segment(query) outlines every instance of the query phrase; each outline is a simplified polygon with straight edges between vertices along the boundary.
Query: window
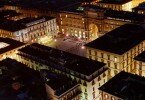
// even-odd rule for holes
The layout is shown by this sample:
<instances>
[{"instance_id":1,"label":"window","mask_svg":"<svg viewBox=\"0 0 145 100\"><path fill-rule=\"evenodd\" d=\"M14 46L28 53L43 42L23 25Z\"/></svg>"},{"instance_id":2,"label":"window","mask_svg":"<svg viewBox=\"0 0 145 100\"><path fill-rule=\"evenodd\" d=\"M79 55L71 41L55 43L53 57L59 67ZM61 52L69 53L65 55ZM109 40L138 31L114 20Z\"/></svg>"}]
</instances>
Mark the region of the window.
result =
<instances>
[{"instance_id":1,"label":"window","mask_svg":"<svg viewBox=\"0 0 145 100\"><path fill-rule=\"evenodd\" d=\"M115 98L113 97L111 97L111 100L115 100Z\"/></svg>"},{"instance_id":2,"label":"window","mask_svg":"<svg viewBox=\"0 0 145 100\"><path fill-rule=\"evenodd\" d=\"M82 84L85 86L87 86L87 83L85 82Z\"/></svg>"},{"instance_id":3,"label":"window","mask_svg":"<svg viewBox=\"0 0 145 100\"><path fill-rule=\"evenodd\" d=\"M89 55L91 55L91 50L89 50Z\"/></svg>"},{"instance_id":4,"label":"window","mask_svg":"<svg viewBox=\"0 0 145 100\"><path fill-rule=\"evenodd\" d=\"M93 86L93 91L95 91L95 88Z\"/></svg>"},{"instance_id":5,"label":"window","mask_svg":"<svg viewBox=\"0 0 145 100\"><path fill-rule=\"evenodd\" d=\"M139 70L142 70L142 62L139 62Z\"/></svg>"},{"instance_id":6,"label":"window","mask_svg":"<svg viewBox=\"0 0 145 100\"><path fill-rule=\"evenodd\" d=\"M110 66L110 61L107 62L108 66L109 68Z\"/></svg>"},{"instance_id":7,"label":"window","mask_svg":"<svg viewBox=\"0 0 145 100\"><path fill-rule=\"evenodd\" d=\"M104 78L104 84L106 82Z\"/></svg>"},{"instance_id":8,"label":"window","mask_svg":"<svg viewBox=\"0 0 145 100\"><path fill-rule=\"evenodd\" d=\"M108 95L106 93L104 97L106 99L108 99Z\"/></svg>"},{"instance_id":9,"label":"window","mask_svg":"<svg viewBox=\"0 0 145 100\"><path fill-rule=\"evenodd\" d=\"M95 83L93 79L92 84L93 86Z\"/></svg>"},{"instance_id":10,"label":"window","mask_svg":"<svg viewBox=\"0 0 145 100\"><path fill-rule=\"evenodd\" d=\"M114 68L117 69L117 63L114 63Z\"/></svg>"},{"instance_id":11,"label":"window","mask_svg":"<svg viewBox=\"0 0 145 100\"><path fill-rule=\"evenodd\" d=\"M101 55L102 59L104 56L104 54L102 52Z\"/></svg>"},{"instance_id":12,"label":"window","mask_svg":"<svg viewBox=\"0 0 145 100\"><path fill-rule=\"evenodd\" d=\"M97 52L95 52L95 56L97 56Z\"/></svg>"},{"instance_id":13,"label":"window","mask_svg":"<svg viewBox=\"0 0 145 100\"><path fill-rule=\"evenodd\" d=\"M100 84L99 82L99 86L100 88Z\"/></svg>"},{"instance_id":14,"label":"window","mask_svg":"<svg viewBox=\"0 0 145 100\"><path fill-rule=\"evenodd\" d=\"M109 61L110 59L110 55L107 55L108 59Z\"/></svg>"},{"instance_id":15,"label":"window","mask_svg":"<svg viewBox=\"0 0 145 100\"><path fill-rule=\"evenodd\" d=\"M92 95L93 95L93 99L95 99L95 92L93 92Z\"/></svg>"},{"instance_id":16,"label":"window","mask_svg":"<svg viewBox=\"0 0 145 100\"><path fill-rule=\"evenodd\" d=\"M117 62L117 57L114 57L114 61Z\"/></svg>"}]
</instances>

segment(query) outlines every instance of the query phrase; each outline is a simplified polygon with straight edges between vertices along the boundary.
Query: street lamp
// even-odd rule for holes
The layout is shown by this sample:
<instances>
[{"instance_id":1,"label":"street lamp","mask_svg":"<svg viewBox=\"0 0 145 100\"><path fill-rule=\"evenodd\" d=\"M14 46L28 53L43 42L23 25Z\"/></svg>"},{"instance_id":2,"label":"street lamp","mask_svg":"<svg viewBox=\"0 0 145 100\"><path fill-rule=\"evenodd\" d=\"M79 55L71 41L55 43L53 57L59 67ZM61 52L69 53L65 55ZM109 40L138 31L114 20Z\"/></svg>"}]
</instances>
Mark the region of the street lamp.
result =
<instances>
[{"instance_id":1,"label":"street lamp","mask_svg":"<svg viewBox=\"0 0 145 100\"><path fill-rule=\"evenodd\" d=\"M69 35L70 34L66 34L67 38Z\"/></svg>"},{"instance_id":2,"label":"street lamp","mask_svg":"<svg viewBox=\"0 0 145 100\"><path fill-rule=\"evenodd\" d=\"M54 39L55 43L57 40L58 39Z\"/></svg>"},{"instance_id":3,"label":"street lamp","mask_svg":"<svg viewBox=\"0 0 145 100\"><path fill-rule=\"evenodd\" d=\"M85 49L85 46L81 46L81 49Z\"/></svg>"}]
</instances>

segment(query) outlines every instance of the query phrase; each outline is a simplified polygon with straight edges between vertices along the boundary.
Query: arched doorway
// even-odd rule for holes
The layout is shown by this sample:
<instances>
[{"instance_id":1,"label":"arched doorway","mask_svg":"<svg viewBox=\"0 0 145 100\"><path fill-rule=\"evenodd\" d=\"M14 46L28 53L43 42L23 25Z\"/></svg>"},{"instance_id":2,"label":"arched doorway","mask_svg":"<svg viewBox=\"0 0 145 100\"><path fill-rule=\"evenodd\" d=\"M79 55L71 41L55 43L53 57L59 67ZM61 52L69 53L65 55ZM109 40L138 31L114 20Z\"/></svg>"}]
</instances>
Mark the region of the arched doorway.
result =
<instances>
[{"instance_id":1,"label":"arched doorway","mask_svg":"<svg viewBox=\"0 0 145 100\"><path fill-rule=\"evenodd\" d=\"M98 38L98 30L99 32L97 25L94 24L90 24L89 27L89 36L91 40L94 40Z\"/></svg>"}]
</instances>

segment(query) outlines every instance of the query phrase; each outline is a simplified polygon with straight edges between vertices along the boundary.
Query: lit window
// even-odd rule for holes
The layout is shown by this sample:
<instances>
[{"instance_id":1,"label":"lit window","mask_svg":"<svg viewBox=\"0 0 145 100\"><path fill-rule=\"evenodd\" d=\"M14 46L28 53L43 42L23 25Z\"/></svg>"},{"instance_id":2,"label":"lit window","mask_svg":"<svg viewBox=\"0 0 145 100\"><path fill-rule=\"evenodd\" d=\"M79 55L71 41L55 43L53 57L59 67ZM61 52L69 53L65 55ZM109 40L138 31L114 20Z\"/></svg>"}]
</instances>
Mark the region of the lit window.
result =
<instances>
[{"instance_id":1,"label":"lit window","mask_svg":"<svg viewBox=\"0 0 145 100\"><path fill-rule=\"evenodd\" d=\"M111 97L111 100L115 100L115 98L113 97Z\"/></svg>"},{"instance_id":2,"label":"lit window","mask_svg":"<svg viewBox=\"0 0 145 100\"><path fill-rule=\"evenodd\" d=\"M114 57L114 61L117 62L117 57Z\"/></svg>"},{"instance_id":3,"label":"lit window","mask_svg":"<svg viewBox=\"0 0 145 100\"><path fill-rule=\"evenodd\" d=\"M108 99L108 95L106 93L105 95L105 99Z\"/></svg>"}]
</instances>

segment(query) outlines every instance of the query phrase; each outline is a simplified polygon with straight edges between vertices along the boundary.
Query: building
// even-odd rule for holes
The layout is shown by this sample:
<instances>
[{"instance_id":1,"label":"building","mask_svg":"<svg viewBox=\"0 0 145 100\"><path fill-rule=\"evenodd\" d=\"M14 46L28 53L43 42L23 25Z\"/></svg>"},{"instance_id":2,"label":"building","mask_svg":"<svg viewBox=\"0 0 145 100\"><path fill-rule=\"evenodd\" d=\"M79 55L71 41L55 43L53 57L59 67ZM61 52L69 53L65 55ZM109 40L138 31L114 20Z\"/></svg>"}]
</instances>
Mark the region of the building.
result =
<instances>
[{"instance_id":1,"label":"building","mask_svg":"<svg viewBox=\"0 0 145 100\"><path fill-rule=\"evenodd\" d=\"M0 99L3 100L31 100L29 99L38 100L47 100L46 97L46 93L45 86L41 80L41 77L39 72L32 69L21 63L9 58L3 59L5 60L0 61Z\"/></svg>"},{"instance_id":2,"label":"building","mask_svg":"<svg viewBox=\"0 0 145 100\"><path fill-rule=\"evenodd\" d=\"M62 10L59 14L59 22L58 20L60 27L60 32L61 32L66 35L78 37L83 38L81 39L86 39L87 35L85 31L86 31L85 28L85 21L84 17L83 12L82 10L77 9L77 5L76 7L72 7L70 8L69 6L69 10L67 7L63 12Z\"/></svg>"},{"instance_id":3,"label":"building","mask_svg":"<svg viewBox=\"0 0 145 100\"><path fill-rule=\"evenodd\" d=\"M19 13L21 13L26 16L30 16L32 17L45 15L43 16L51 16L56 17L56 21L59 27L59 33L63 34L64 35L71 36L85 40L90 41L94 40L108 32L123 25L127 23L143 23L144 25L145 16L142 15L135 12L131 12L124 10L120 10L123 9L130 9L130 8L131 7L125 5L129 5L134 4L136 5L144 1L140 0L119 0L121 1L113 0L105 0L100 1L98 0L94 1L94 0L90 3L85 2L81 3L78 3L67 6L60 7L57 11L52 10L51 13L49 13L50 9L46 9L48 8L45 6L44 5L45 9L41 6L44 9L38 10L38 9L34 7L30 8L14 6L4 6L4 9L9 10L15 10ZM114 2L113 5L107 7L114 7L111 9L109 9L103 6L106 6L106 4L109 4L109 6L111 2ZM105 2L101 4L102 6L101 5L100 7L98 2ZM98 5L94 4L96 1ZM113 10L115 9L121 9L119 10ZM120 8L123 6L124 8ZM124 4L125 6L122 5ZM128 8L125 7L130 7ZM133 16L135 17L130 17Z\"/></svg>"},{"instance_id":4,"label":"building","mask_svg":"<svg viewBox=\"0 0 145 100\"><path fill-rule=\"evenodd\" d=\"M87 50L87 54L86 56L91 59L99 61L106 63L109 68L110 66L111 71L109 72L109 76L113 76L117 74L119 72L123 70L124 70L128 72L133 72L134 70L133 58L137 55L144 51L145 47L145 41L144 43L145 37L144 35L145 29L143 25L130 24L126 24L122 26L113 30L107 33L101 37L85 45Z\"/></svg>"},{"instance_id":5,"label":"building","mask_svg":"<svg viewBox=\"0 0 145 100\"><path fill-rule=\"evenodd\" d=\"M82 97L81 99L87 100L91 100L93 99L98 100L100 95L98 91L98 88L107 81L108 68L106 67L104 63L103 63L79 56L62 51L52 48L38 44L34 43L19 50L18 56L17 59L23 63L29 66L29 67L37 70L46 69L56 73L64 75L76 81L81 85ZM32 51L34 52L29 52Z\"/></svg>"},{"instance_id":6,"label":"building","mask_svg":"<svg viewBox=\"0 0 145 100\"><path fill-rule=\"evenodd\" d=\"M0 37L0 58L1 60L6 58L7 57L15 58L15 55L18 49L22 48L25 44L21 42L8 38L4 38Z\"/></svg>"},{"instance_id":7,"label":"building","mask_svg":"<svg viewBox=\"0 0 145 100\"><path fill-rule=\"evenodd\" d=\"M72 80L72 79L60 74L56 74L51 72L47 70L40 70L41 75L42 75L45 82L46 89L48 100L81 100L81 90L80 86L77 82Z\"/></svg>"},{"instance_id":8,"label":"building","mask_svg":"<svg viewBox=\"0 0 145 100\"><path fill-rule=\"evenodd\" d=\"M144 100L145 98L145 91L144 93L145 86L144 81L145 83L145 78L140 76L124 72L120 72L120 73L116 75L116 76L109 80L109 81L99 88L100 92L102 96L103 97L99 100Z\"/></svg>"},{"instance_id":9,"label":"building","mask_svg":"<svg viewBox=\"0 0 145 100\"><path fill-rule=\"evenodd\" d=\"M131 11L132 9L132 1L134 0L102 0L98 2L97 1L96 5L101 7L104 8L115 10L122 11Z\"/></svg>"},{"instance_id":10,"label":"building","mask_svg":"<svg viewBox=\"0 0 145 100\"><path fill-rule=\"evenodd\" d=\"M133 4L133 8L134 8L138 6L144 2L145 2L145 0L132 0ZM133 11L133 10L132 9L132 11Z\"/></svg>"},{"instance_id":11,"label":"building","mask_svg":"<svg viewBox=\"0 0 145 100\"><path fill-rule=\"evenodd\" d=\"M145 2L140 3L137 7L136 7L132 9L134 13L135 12L136 12L140 14L145 14Z\"/></svg>"},{"instance_id":12,"label":"building","mask_svg":"<svg viewBox=\"0 0 145 100\"><path fill-rule=\"evenodd\" d=\"M11 20L9 17L9 19L5 19L0 21L1 22L0 27L0 36L2 37L6 37L14 39L19 41L28 43L35 42L42 42L43 38L48 37L48 40L50 37L50 39L56 35L57 35L58 29L56 22L56 19L52 17L48 17L43 16L39 17L26 17L24 18Z\"/></svg>"},{"instance_id":13,"label":"building","mask_svg":"<svg viewBox=\"0 0 145 100\"><path fill-rule=\"evenodd\" d=\"M144 59L145 55L145 51L143 51L143 52L135 57L134 56L134 60L135 70L136 68L135 73L141 76L145 76L145 67L144 69L145 63L145 59L144 61L145 57Z\"/></svg>"},{"instance_id":14,"label":"building","mask_svg":"<svg viewBox=\"0 0 145 100\"><path fill-rule=\"evenodd\" d=\"M75 6L74 6L62 9L59 13L58 18L58 24L60 27L60 32L65 33L63 34L68 35L83 39L83 40L87 40L91 41L94 40L108 32L113 30L125 24L130 23L135 23L144 24L145 20L145 15L136 13L137 12L132 12L117 10L113 10L105 8L99 7L101 6L89 5L77 5ZM133 16L135 17L130 17Z\"/></svg>"}]
</instances>

